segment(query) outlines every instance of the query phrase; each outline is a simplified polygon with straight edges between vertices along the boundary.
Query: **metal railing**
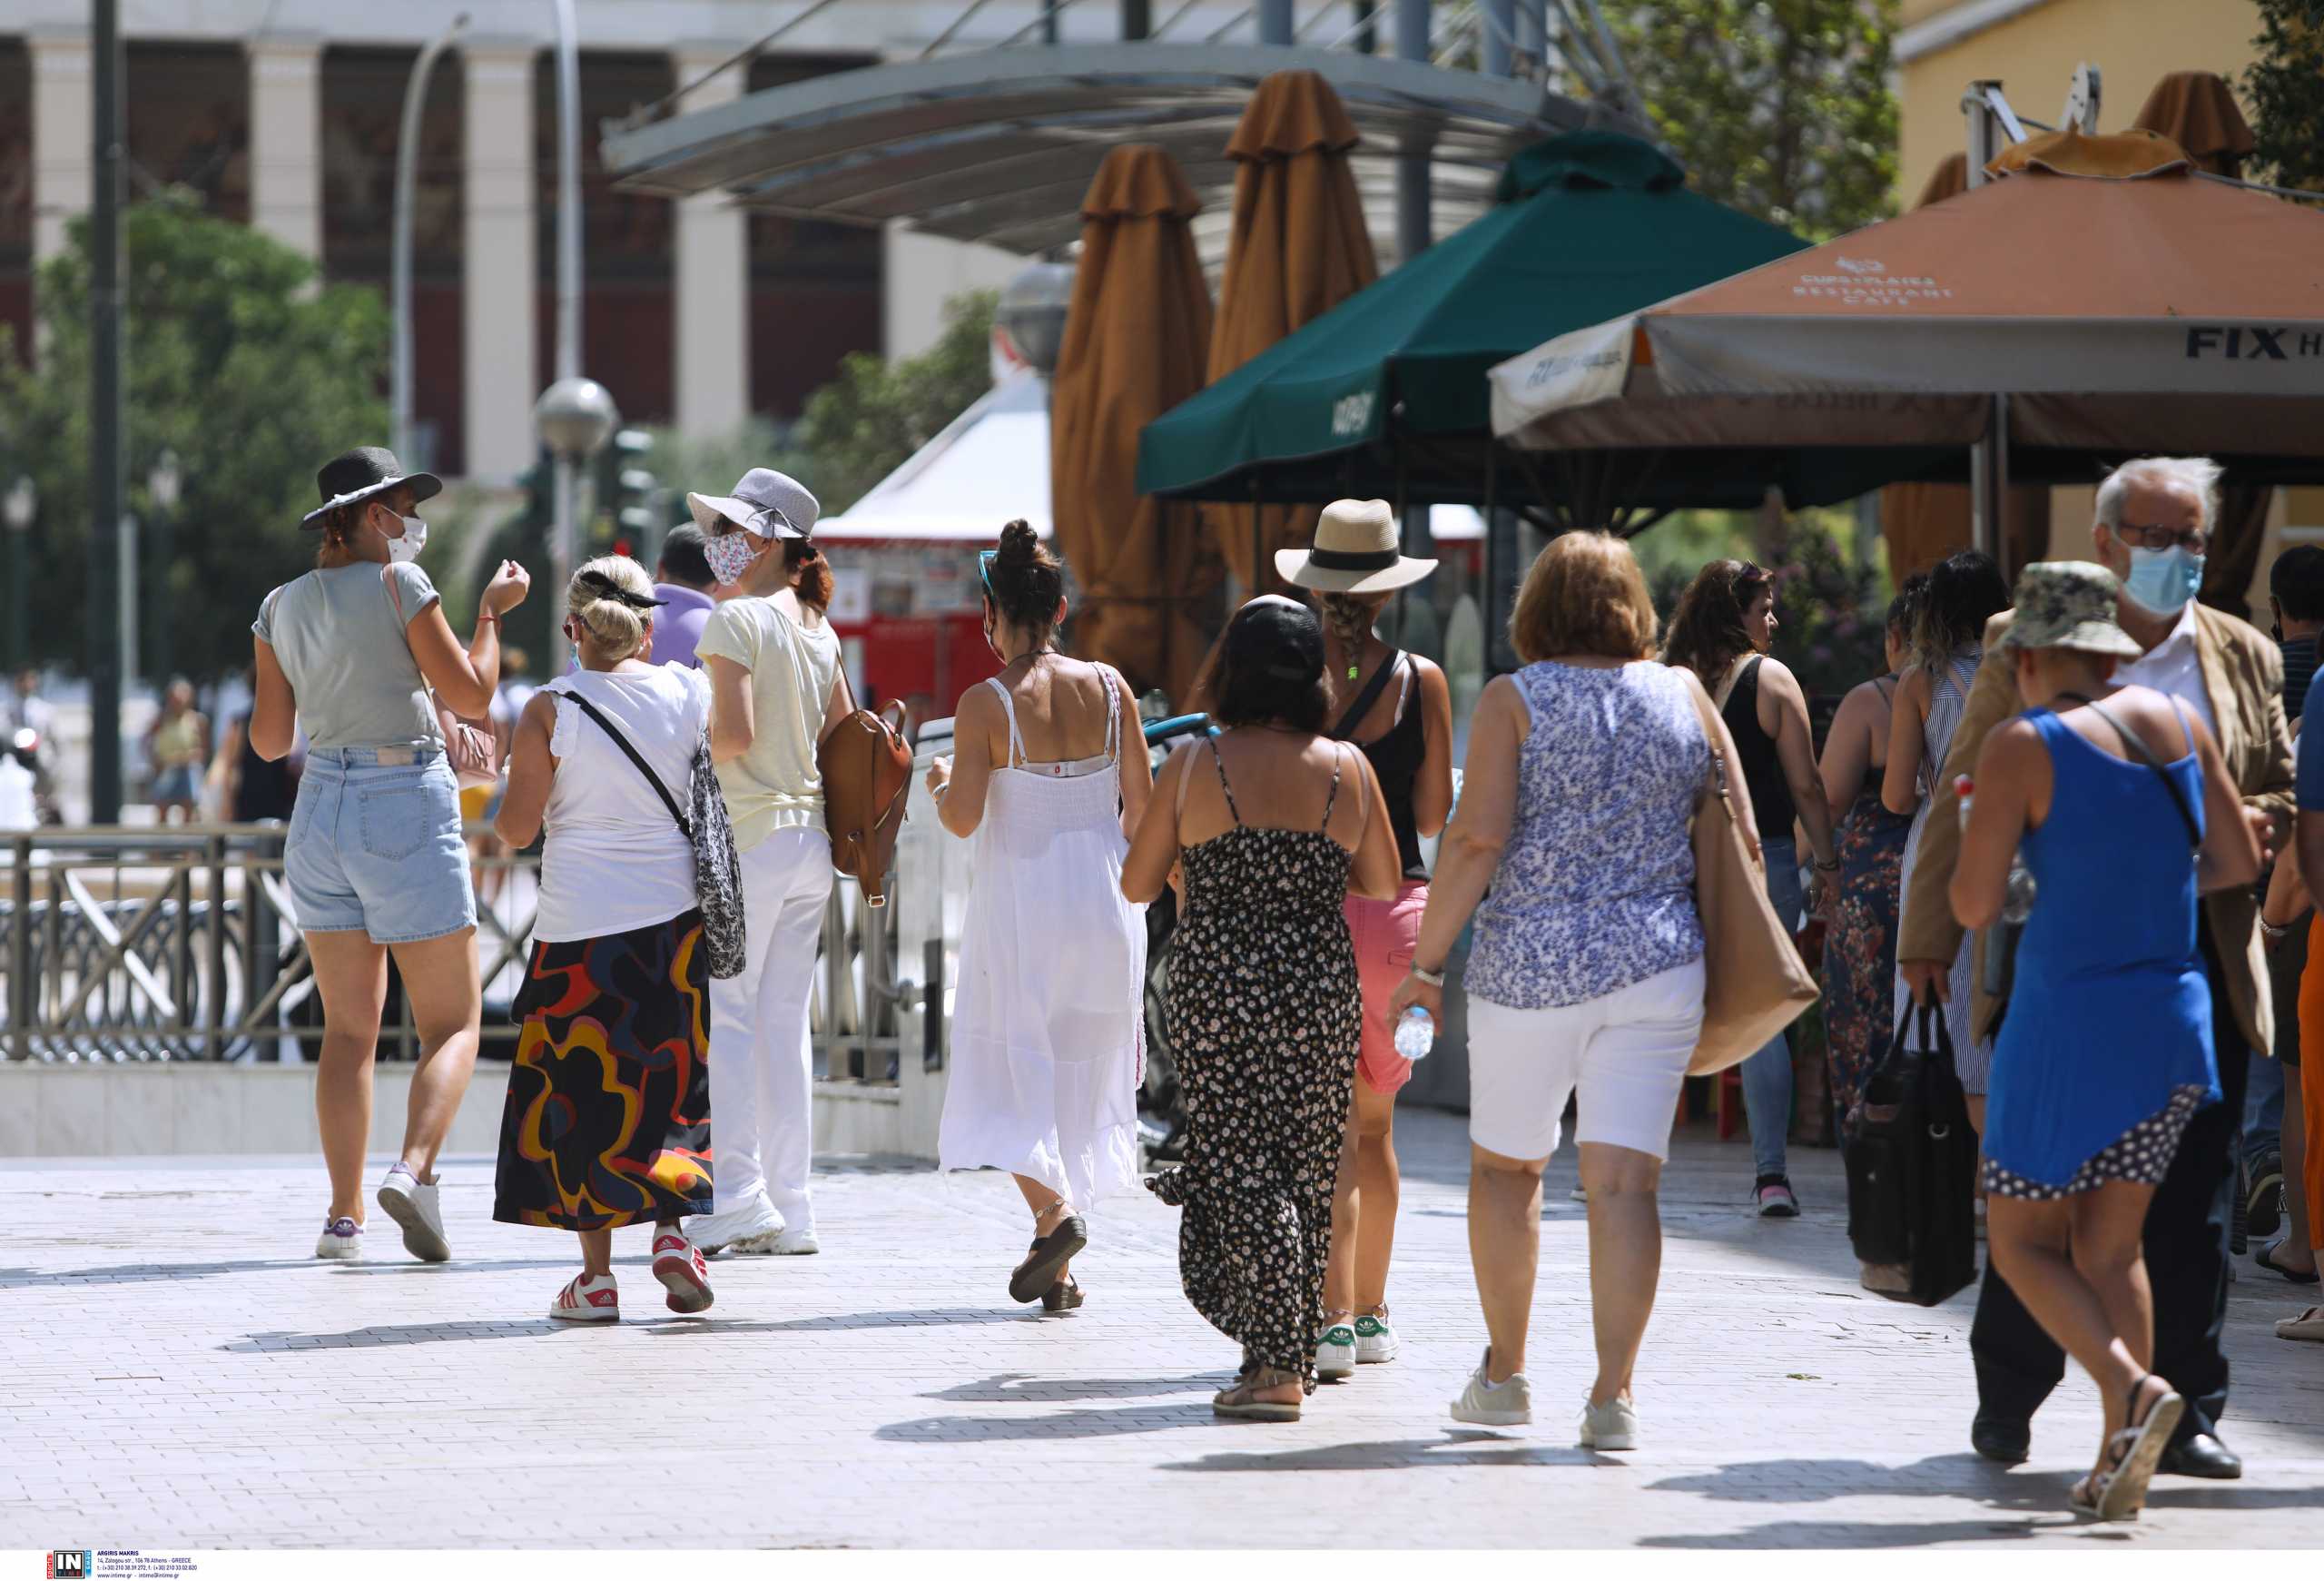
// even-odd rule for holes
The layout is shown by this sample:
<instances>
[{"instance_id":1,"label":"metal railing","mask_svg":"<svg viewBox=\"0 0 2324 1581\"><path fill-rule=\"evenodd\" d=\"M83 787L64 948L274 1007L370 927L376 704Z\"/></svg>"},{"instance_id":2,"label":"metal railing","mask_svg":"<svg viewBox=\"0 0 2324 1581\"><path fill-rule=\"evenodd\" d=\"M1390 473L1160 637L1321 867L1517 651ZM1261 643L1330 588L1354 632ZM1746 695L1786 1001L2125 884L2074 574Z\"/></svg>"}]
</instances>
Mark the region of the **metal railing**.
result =
<instances>
[{"instance_id":1,"label":"metal railing","mask_svg":"<svg viewBox=\"0 0 2324 1581\"><path fill-rule=\"evenodd\" d=\"M148 829L53 828L0 835L9 864L0 877L0 1060L63 1062L301 1060L322 1035L320 999L282 873L282 826L265 825ZM827 1080L893 1082L900 1053L899 1009L912 996L894 983L896 907L866 908L852 881L837 884L822 926L811 1019L820 1072ZM486 1057L512 1054L517 1030L507 1017L530 950L539 858L504 851L471 825ZM392 980L379 1041L381 1057L415 1059L419 1049L408 1003Z\"/></svg>"}]
</instances>

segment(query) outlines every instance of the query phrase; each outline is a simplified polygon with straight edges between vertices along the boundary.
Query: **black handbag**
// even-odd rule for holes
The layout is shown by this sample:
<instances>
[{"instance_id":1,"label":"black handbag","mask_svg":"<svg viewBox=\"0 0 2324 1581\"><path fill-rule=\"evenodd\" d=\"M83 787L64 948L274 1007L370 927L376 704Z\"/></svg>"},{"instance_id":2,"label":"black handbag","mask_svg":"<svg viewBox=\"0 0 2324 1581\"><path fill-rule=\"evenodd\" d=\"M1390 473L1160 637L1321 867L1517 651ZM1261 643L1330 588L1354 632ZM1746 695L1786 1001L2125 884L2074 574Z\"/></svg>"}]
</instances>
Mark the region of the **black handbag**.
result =
<instances>
[{"instance_id":1,"label":"black handbag","mask_svg":"<svg viewBox=\"0 0 2324 1581\"><path fill-rule=\"evenodd\" d=\"M1843 1148L1847 1180L1850 1240L1862 1267L1860 1283L1876 1294L1922 1306L1936 1306L1973 1282L1977 1273L1974 1197L1979 1147L1955 1066L1950 1034L1936 1006L1908 1007L1884 1057L1866 1077L1857 1102L1848 1114ZM1920 1017L1920 1050L1907 1047L1906 1030L1915 1013Z\"/></svg>"}]
</instances>

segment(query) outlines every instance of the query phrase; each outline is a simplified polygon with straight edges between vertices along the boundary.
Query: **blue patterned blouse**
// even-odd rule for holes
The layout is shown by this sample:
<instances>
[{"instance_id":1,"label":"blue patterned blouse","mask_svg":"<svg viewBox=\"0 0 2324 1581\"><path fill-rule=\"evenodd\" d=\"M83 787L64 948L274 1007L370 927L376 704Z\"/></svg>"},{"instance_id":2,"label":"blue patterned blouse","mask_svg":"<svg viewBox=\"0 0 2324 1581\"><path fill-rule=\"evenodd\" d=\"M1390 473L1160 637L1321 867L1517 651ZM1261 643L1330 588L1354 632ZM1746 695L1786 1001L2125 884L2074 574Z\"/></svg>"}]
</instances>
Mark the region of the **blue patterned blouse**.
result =
<instances>
[{"instance_id":1,"label":"blue patterned blouse","mask_svg":"<svg viewBox=\"0 0 2324 1581\"><path fill-rule=\"evenodd\" d=\"M1692 889L1691 810L1709 766L1709 750L1682 673L1652 661L1598 670L1545 661L1527 666L1512 677L1531 714L1531 726L1520 751L1517 810L1512 834L1475 924L1475 937L1464 980L1468 993L1512 1009L1554 1008L1585 1003L1699 959L1705 948Z\"/></svg>"}]
</instances>

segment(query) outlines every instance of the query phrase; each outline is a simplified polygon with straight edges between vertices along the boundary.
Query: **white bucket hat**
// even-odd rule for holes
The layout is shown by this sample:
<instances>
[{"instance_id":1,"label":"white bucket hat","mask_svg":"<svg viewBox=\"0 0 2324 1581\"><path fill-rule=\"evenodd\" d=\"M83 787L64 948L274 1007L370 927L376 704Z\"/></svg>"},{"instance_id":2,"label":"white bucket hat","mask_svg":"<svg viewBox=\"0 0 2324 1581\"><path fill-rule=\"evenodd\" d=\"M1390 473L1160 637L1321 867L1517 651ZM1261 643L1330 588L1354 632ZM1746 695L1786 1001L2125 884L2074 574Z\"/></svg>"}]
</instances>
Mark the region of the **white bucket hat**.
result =
<instances>
[{"instance_id":1,"label":"white bucket hat","mask_svg":"<svg viewBox=\"0 0 2324 1581\"><path fill-rule=\"evenodd\" d=\"M730 496L719 497L687 492L686 504L695 522L707 534L714 534L730 523L764 539L803 539L810 536L819 516L820 507L814 496L795 479L767 468L753 468L743 475Z\"/></svg>"},{"instance_id":2,"label":"white bucket hat","mask_svg":"<svg viewBox=\"0 0 2324 1581\"><path fill-rule=\"evenodd\" d=\"M1396 517L1386 500L1340 499L1322 510L1311 550L1280 550L1275 555L1277 573L1293 585L1322 592L1366 593L1388 591L1417 582L1433 573L1437 561L1404 557L1399 551Z\"/></svg>"}]
</instances>

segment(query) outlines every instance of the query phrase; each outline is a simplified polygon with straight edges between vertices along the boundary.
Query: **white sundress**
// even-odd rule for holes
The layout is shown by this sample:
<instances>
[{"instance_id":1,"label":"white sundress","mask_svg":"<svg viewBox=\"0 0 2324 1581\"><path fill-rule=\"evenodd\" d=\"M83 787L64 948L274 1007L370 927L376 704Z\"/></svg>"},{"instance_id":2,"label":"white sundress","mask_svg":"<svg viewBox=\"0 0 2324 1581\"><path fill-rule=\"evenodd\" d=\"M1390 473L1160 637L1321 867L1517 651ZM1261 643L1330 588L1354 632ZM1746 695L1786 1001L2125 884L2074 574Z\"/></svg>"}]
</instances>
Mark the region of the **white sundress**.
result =
<instances>
[{"instance_id":1,"label":"white sundress","mask_svg":"<svg viewBox=\"0 0 2324 1581\"><path fill-rule=\"evenodd\" d=\"M1900 871L1899 915L1908 904L1922 833L1935 806L1944 766L1982 658L1982 648L1974 645L1953 655L1945 672L1934 677L1929 713L1925 723L1921 797L1907 838ZM1974 934L1964 934L1949 973L1948 996L1942 1012L1954 1050L1956 1073L1969 1095L1984 1096L1987 1089L1994 1045L1973 1035L1973 990L1975 975ZM1900 969L1895 976L1895 1003L1900 1015L1912 999ZM1917 1030L1907 1033L1914 1046L1917 1046Z\"/></svg>"},{"instance_id":2,"label":"white sundress","mask_svg":"<svg viewBox=\"0 0 2324 1581\"><path fill-rule=\"evenodd\" d=\"M938 1141L942 1170L996 1168L1041 1181L1078 1207L1138 1187L1136 1096L1141 1062L1146 944L1144 909L1123 897L1119 883L1128 845L1120 825L1118 688L1103 666L1108 685L1108 746L1103 756L1072 762L1029 763L1007 687L990 679L1009 720L1009 764L992 772L982 821L971 838L971 873L951 1037L951 1070Z\"/></svg>"}]
</instances>

